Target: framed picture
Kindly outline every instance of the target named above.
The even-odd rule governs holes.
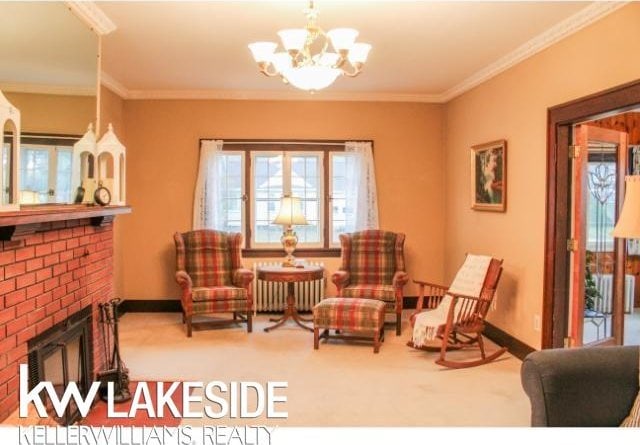
[[[471,180],[472,208],[477,210],[503,212],[506,210],[506,196],[507,188],[506,165],[507,160],[506,153],[507,145],[506,140],[499,140],[479,145],[471,146]]]

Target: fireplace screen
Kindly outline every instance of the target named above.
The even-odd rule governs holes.
[[[36,337],[29,342],[29,353],[30,387],[32,388],[41,381],[51,381],[56,389],[58,398],[61,398],[69,382],[76,382],[82,395],[86,397],[91,379],[91,325],[90,306],[49,329]],[[70,425],[79,418],[79,412],[75,404],[72,400],[63,416],[56,415],[50,400],[45,396],[45,405],[50,416],[62,425]]]

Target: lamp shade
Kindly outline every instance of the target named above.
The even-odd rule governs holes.
[[[634,175],[625,177],[626,185],[626,189],[625,198],[621,214],[612,233],[613,237],[624,238],[640,238],[640,175]]]
[[[308,223],[302,211],[301,202],[299,198],[286,196],[281,199],[280,209],[279,213],[272,223],[289,226],[290,225],[307,225]]]

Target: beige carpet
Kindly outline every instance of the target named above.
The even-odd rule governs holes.
[[[283,391],[289,400],[282,408],[288,412],[288,419],[268,419],[264,417],[249,421],[198,419],[183,420],[183,424],[239,424],[293,426],[529,426],[530,405],[520,383],[520,360],[507,353],[491,364],[469,369],[449,370],[434,364],[435,354],[411,349],[404,345],[410,335],[410,328],[405,320],[402,337],[396,337],[393,328],[389,327],[379,354],[374,354],[371,345],[349,343],[333,340],[328,343],[321,342],[319,351],[313,350],[313,334],[290,324],[266,334],[262,329],[268,324],[267,316],[258,316],[251,335],[242,327],[193,332],[193,338],[187,338],[179,314],[130,313],[123,316],[120,327],[122,354],[133,380],[244,381],[288,381],[288,389]],[[486,342],[491,351],[496,346]],[[456,353],[463,357],[470,352]]]

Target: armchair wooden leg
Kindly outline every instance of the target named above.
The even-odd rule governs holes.
[[[186,316],[184,310],[182,313],[182,323],[185,324],[186,320]]]
[[[380,345],[380,331],[376,330],[376,331],[374,334],[374,353],[379,353]]]
[[[186,318],[187,328],[187,335],[188,337],[192,337],[192,315],[188,315]]]
[[[235,312],[233,312],[233,320],[236,321],[237,321],[237,313]]]
[[[250,333],[252,332],[252,327],[253,329],[252,322],[252,315],[251,310],[248,310],[246,314],[247,320],[247,332]],[[235,314],[234,312],[234,316],[235,318]]]
[[[401,313],[397,313],[396,316],[396,335],[399,336],[401,335]]]
[[[315,350],[319,349],[319,329],[320,328],[316,327],[314,329],[314,348]]]

